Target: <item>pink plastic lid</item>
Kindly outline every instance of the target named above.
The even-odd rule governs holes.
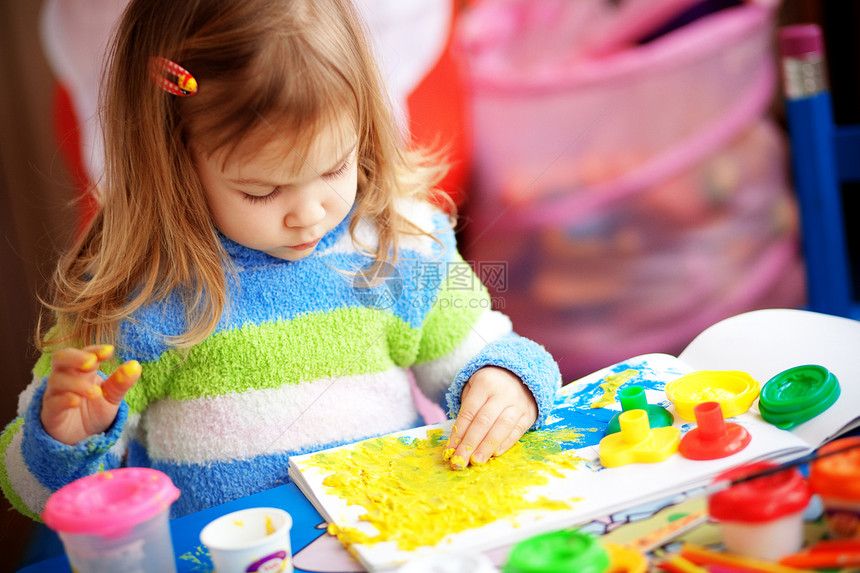
[[[150,468],[129,467],[107,471],[80,478],[56,491],[48,500],[42,518],[48,527],[62,533],[97,535],[104,537],[117,537],[126,534],[135,526],[157,515],[169,507],[179,496],[180,492],[165,473]]]

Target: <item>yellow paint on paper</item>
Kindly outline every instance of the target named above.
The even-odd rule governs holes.
[[[446,445],[442,430],[431,430],[424,439],[384,437],[359,443],[352,447],[321,453],[309,458],[307,463],[329,475],[322,481],[329,494],[345,499],[349,505],[362,505],[368,512],[359,518],[370,523],[380,534],[372,537],[354,527],[330,525],[328,531],[348,547],[355,543],[370,544],[393,540],[401,550],[412,550],[418,547],[435,545],[447,535],[482,526],[504,518],[509,518],[524,510],[557,510],[571,508],[579,498],[559,500],[526,495],[531,488],[548,483],[551,476],[562,477],[561,468],[574,468],[583,461],[572,453],[563,451],[559,442],[574,441],[582,436],[569,430],[529,432],[505,454],[463,471],[452,471],[442,455]]]
[[[639,373],[634,369],[628,369],[624,371],[607,376],[599,386],[604,392],[603,396],[591,403],[590,408],[600,408],[608,406],[616,402],[616,394],[619,387]]]

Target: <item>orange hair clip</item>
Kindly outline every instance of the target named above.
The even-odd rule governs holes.
[[[194,95],[198,90],[198,85],[196,80],[191,73],[176,63],[164,57],[154,57],[150,59],[150,72],[157,85],[169,93],[175,95],[184,97]]]

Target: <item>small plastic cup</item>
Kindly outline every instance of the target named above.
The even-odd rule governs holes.
[[[218,573],[267,573],[271,572],[288,573],[293,572],[291,548],[289,534],[292,524],[292,518],[285,510],[269,507],[257,507],[237,511],[220,517],[207,524],[200,533],[200,540],[209,550],[213,566]]]
[[[771,561],[775,561],[800,549],[803,541],[803,514],[811,498],[811,491],[797,468],[790,468],[783,471],[745,481],[712,495],[708,501],[709,512],[712,518],[719,522],[724,545],[728,551],[741,555]],[[732,469],[718,476],[716,480],[735,479],[777,466],[770,462],[759,462]]]
[[[824,515],[830,537],[836,539],[860,539],[860,435],[835,440],[817,450],[820,455],[843,449],[853,448],[842,453],[832,454],[815,461],[811,464],[809,482],[813,492],[820,496],[824,509]]]
[[[105,573],[119,571],[133,571],[143,573],[174,573],[176,567],[169,525],[169,507],[181,494],[167,475],[154,469],[133,467],[116,469],[84,477],[64,486],[49,498],[42,516],[46,525],[58,533],[72,568],[79,573]]]

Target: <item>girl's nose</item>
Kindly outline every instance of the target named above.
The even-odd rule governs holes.
[[[299,201],[295,203],[285,216],[284,222],[287,227],[296,228],[301,228],[310,227],[320,222],[325,217],[325,210],[321,202],[316,198],[312,196],[305,196]]]

